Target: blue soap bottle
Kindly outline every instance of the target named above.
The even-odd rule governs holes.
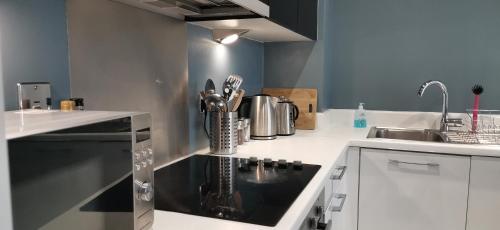
[[[357,128],[366,128],[367,126],[366,113],[364,109],[364,103],[360,103],[356,112],[355,110],[354,121],[354,127]]]

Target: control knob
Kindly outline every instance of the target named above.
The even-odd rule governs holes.
[[[316,216],[321,217],[324,215],[324,210],[323,206],[320,205],[316,207]]]
[[[303,166],[302,162],[300,161],[293,161],[293,168],[296,170],[302,170]]]
[[[264,158],[264,165],[265,167],[269,167],[273,166],[273,162],[271,158]]]
[[[309,223],[309,229],[314,230],[325,230],[330,229],[332,222],[331,220],[326,223],[320,221],[322,220],[318,217],[310,217],[308,221]]]
[[[316,228],[319,230],[325,230],[329,229],[329,226],[331,226],[331,219],[330,221],[326,223],[320,222],[318,222]]]
[[[250,171],[249,160],[247,159],[242,158],[244,159],[240,159],[239,164],[239,169],[242,171]]]
[[[258,165],[258,161],[257,157],[250,157],[249,160],[249,165],[255,166]]]
[[[317,225],[319,220],[319,218],[315,217],[310,217],[308,221],[309,229],[317,230],[315,229],[317,229]]]
[[[288,166],[287,161],[283,159],[279,159],[281,160],[278,160],[278,167],[282,169],[286,169]]]
[[[151,201],[153,197],[153,187],[151,183],[149,182],[143,182],[136,180],[135,183],[137,186],[137,199],[144,201]]]

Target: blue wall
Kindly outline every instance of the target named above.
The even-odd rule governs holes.
[[[281,64],[271,62],[281,53],[303,52],[304,48],[300,44],[284,48],[281,44],[266,45],[266,58],[265,85],[279,86],[280,81],[286,87],[293,85],[300,87],[315,84],[319,85],[321,106],[325,108],[355,108],[358,102],[367,102],[367,109],[396,110],[441,111],[441,97],[438,89],[430,89],[423,98],[418,98],[415,93],[422,82],[431,79],[442,80],[448,87],[450,98],[450,110],[461,112],[472,103],[471,86],[476,83],[482,83],[486,88],[481,101],[483,108],[500,108],[500,92],[497,88],[500,84],[500,0],[427,0],[409,1],[387,0],[372,1],[368,0],[321,0],[323,4],[323,37],[324,55],[316,60],[314,50],[310,54],[297,57]],[[289,63],[305,60],[309,63],[292,75],[274,74],[284,68],[289,68]],[[313,65],[324,66],[313,71],[305,71]],[[301,79],[293,84],[290,79]],[[307,76],[316,83],[308,82]]]
[[[0,0],[0,21],[2,29],[2,54],[5,97],[5,106],[7,110],[17,109],[17,88],[16,83],[20,82],[39,81],[49,81],[52,85],[52,94],[56,104],[62,98],[67,98],[70,96],[68,62],[68,47],[67,32],[65,12],[65,0]]]
[[[326,17],[328,13],[325,8],[326,3],[322,0],[318,0],[318,37],[317,41],[303,42],[281,42],[265,43],[264,87],[282,87],[291,88],[295,87],[308,88],[318,88],[318,108],[321,110],[326,107],[330,83],[325,72],[325,45],[326,43],[324,34]]]
[[[194,151],[208,146],[208,141],[203,129],[203,116],[199,113],[198,106],[198,92],[204,89],[205,83],[208,78],[212,78],[220,94],[223,81],[231,74],[240,74],[244,79],[242,88],[246,90],[248,95],[259,93],[263,85],[263,74],[264,48],[263,44],[245,39],[240,39],[236,43],[228,45],[222,45],[217,43],[212,40],[211,30],[188,24],[188,60],[189,82],[188,86],[189,98],[190,151]]]

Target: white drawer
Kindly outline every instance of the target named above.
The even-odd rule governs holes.
[[[350,147],[347,151],[336,163],[339,169],[337,172],[333,172],[333,174],[337,175],[332,182],[333,187],[332,192],[335,196],[331,203],[330,214],[332,221],[332,229],[339,230],[357,230],[357,212],[359,165],[359,159],[360,149],[355,147]],[[342,172],[339,170],[344,170],[343,175],[339,176]],[[346,166],[344,168],[339,166]]]
[[[336,166],[334,172],[331,174],[330,179],[332,182],[333,189],[332,189],[334,193],[345,193],[346,191],[346,176],[348,173],[349,167],[345,165],[341,165],[343,166]]]
[[[345,187],[345,182],[346,180],[344,178],[346,174],[347,167],[345,166],[334,166],[334,170],[333,171],[330,175],[326,183],[325,184],[325,207],[326,207],[330,204],[330,200],[332,196],[333,193],[345,193]]]
[[[330,215],[329,216],[333,224],[333,226],[338,226],[337,223],[342,221],[344,219],[343,216],[346,212],[344,211],[347,203],[348,203],[348,195],[346,194],[334,193],[332,196],[331,201],[329,205],[326,209],[327,213],[326,215]]]

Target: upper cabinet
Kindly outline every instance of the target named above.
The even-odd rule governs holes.
[[[289,0],[285,1],[281,0],[269,0],[270,14],[269,19],[271,20],[312,40],[316,40],[317,36],[317,0]]]
[[[298,23],[297,32],[313,40],[317,40],[317,20],[318,4],[318,0],[299,0]]]
[[[289,0],[285,1],[281,0],[270,0],[269,3],[270,10],[270,14],[269,19],[285,27],[294,31],[298,31],[298,19],[299,5],[299,1],[309,1],[307,0]]]
[[[242,36],[254,40],[262,42],[295,41],[311,41],[317,39],[317,12],[318,4],[317,0],[203,0],[114,0],[130,5],[183,20],[210,29],[236,29],[249,30]]]

